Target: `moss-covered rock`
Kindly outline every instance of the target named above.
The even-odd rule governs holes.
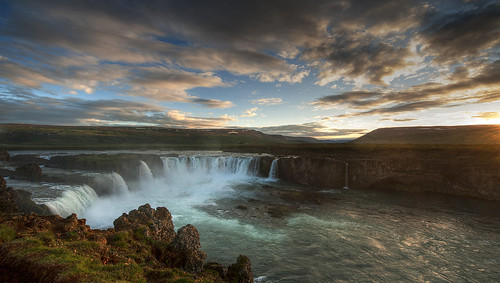
[[[132,210],[128,214],[124,213],[113,222],[116,231],[131,231],[142,227],[144,236],[153,238],[155,240],[170,243],[174,238],[176,234],[175,233],[174,226],[170,212],[165,207],[159,207],[156,209],[151,208],[150,204],[145,204],[136,209]]]
[[[244,282],[251,277],[250,262],[246,257],[238,257],[238,262],[231,267],[231,277],[226,276],[225,267],[216,263],[210,265],[203,269],[203,264],[206,254],[199,250],[199,234],[194,226],[189,225],[179,229],[176,238],[168,243],[160,240],[155,240],[151,234],[144,233],[146,226],[140,224],[131,230],[116,231],[115,229],[102,230],[92,229],[87,225],[85,219],[78,219],[75,214],[63,218],[57,215],[45,216],[31,214],[29,215],[8,215],[0,216],[0,281],[11,280],[45,282],[155,282]],[[153,210],[146,205],[136,211],[149,211],[153,216],[157,210],[163,211],[164,208]]]
[[[228,267],[227,278],[228,282],[249,283],[253,283],[253,275],[251,269],[251,262],[249,258],[247,256],[243,255],[239,255],[235,264],[231,265]]]

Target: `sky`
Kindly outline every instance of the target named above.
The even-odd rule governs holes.
[[[455,0],[451,1],[359,0],[325,1],[304,0],[228,1],[132,1],[0,0],[0,123],[19,123],[65,125],[152,126],[185,128],[251,128],[270,134],[314,137],[320,139],[340,139],[353,138],[380,127],[489,124],[500,124],[500,1]]]

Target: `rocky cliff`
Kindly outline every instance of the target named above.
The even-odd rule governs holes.
[[[334,152],[324,156],[316,155],[296,157],[279,157],[279,178],[285,180],[309,186],[331,188],[343,188],[346,183],[346,169],[348,187],[354,189],[384,189],[417,192],[435,192],[500,201],[500,152],[493,150],[467,149],[422,149],[394,148],[374,148],[363,152],[343,151]],[[261,162],[264,168],[272,158]]]

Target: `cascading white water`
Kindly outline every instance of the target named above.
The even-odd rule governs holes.
[[[254,176],[258,174],[258,158],[252,157],[212,156],[182,156],[178,157],[162,157],[165,173],[166,176],[179,174],[180,173],[198,176],[208,174],[228,174],[244,176],[249,175]]]
[[[58,190],[62,190],[63,192],[61,196],[53,200],[46,203],[45,204],[53,214],[57,214],[63,217],[70,215],[72,213],[76,213],[78,214],[84,211],[86,207],[94,203],[98,196],[94,190],[90,186],[86,185],[79,186],[54,186],[53,189]]]
[[[349,189],[348,184],[348,173],[349,165],[346,161],[345,163],[345,184],[344,189]]]
[[[115,172],[109,173],[103,173],[93,174],[95,183],[94,186],[96,192],[100,195],[108,195],[123,194],[129,191],[128,187],[122,176]]]
[[[269,174],[268,179],[275,180],[279,179],[278,178],[279,171],[278,162],[278,158],[277,158],[272,161]]]
[[[153,207],[159,205],[168,207],[172,213],[174,220],[184,224],[199,222],[198,218],[203,217],[197,209],[197,206],[212,205],[216,199],[223,197],[233,197],[235,192],[232,186],[257,182],[259,157],[253,156],[240,156],[192,154],[187,155],[161,157],[164,165],[163,176],[154,176],[146,173],[151,171],[146,169],[146,164],[141,162],[143,175],[135,182],[129,183],[134,189],[127,193],[114,193],[100,198],[90,207],[86,210],[83,216],[91,226],[98,228],[106,228],[120,215],[145,203],[150,203]]]
[[[140,161],[139,172],[139,176],[141,181],[149,181],[153,180],[153,175],[149,167],[144,161]]]

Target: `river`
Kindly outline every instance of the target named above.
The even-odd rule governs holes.
[[[145,203],[150,203],[153,207],[166,206],[172,214],[176,229],[191,223],[200,231],[202,248],[208,255],[208,261],[232,264],[240,253],[251,257],[255,282],[360,282],[364,281],[461,282],[494,282],[500,280],[500,207],[496,202],[434,194],[429,195],[379,191],[358,191],[344,188],[334,189],[310,188],[280,181],[273,172],[266,176],[258,176],[255,155],[214,152],[167,153],[159,152],[164,165],[163,174],[154,176],[146,163],[141,163],[139,180],[127,182],[116,173],[72,171],[44,168],[45,174],[86,174],[107,180],[113,188],[111,194],[100,196],[85,184],[35,184],[24,181],[8,180],[8,185],[34,192],[34,201],[48,205],[51,210],[64,216],[75,212],[93,228],[109,228],[117,217]],[[40,154],[49,159],[55,153],[45,152]]]

